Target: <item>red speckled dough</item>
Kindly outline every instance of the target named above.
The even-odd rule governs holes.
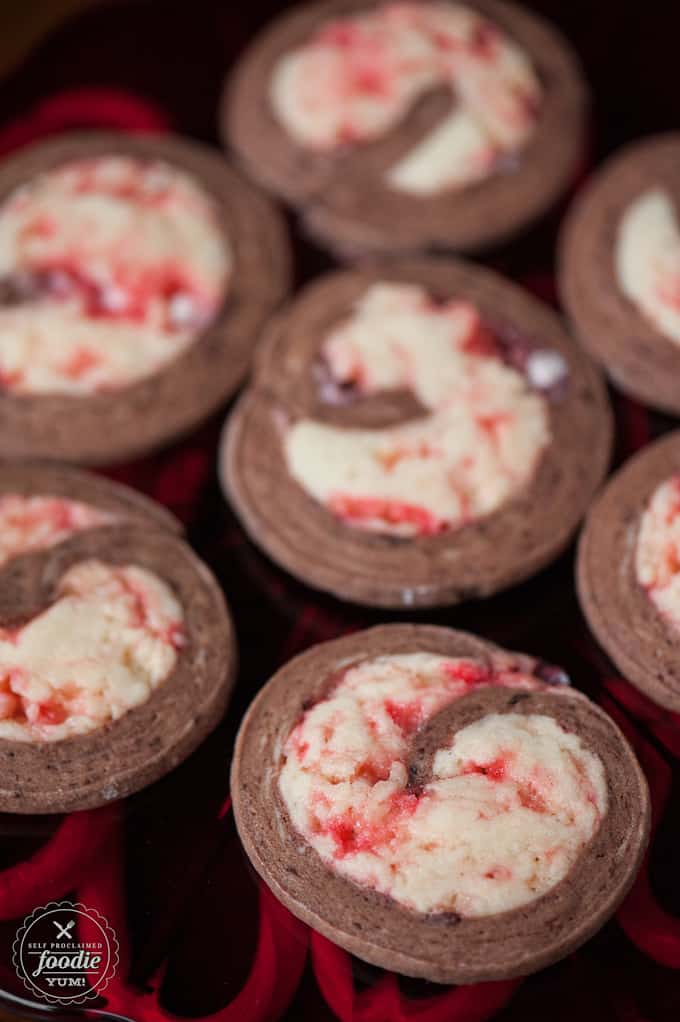
[[[226,424],[220,458],[221,476],[229,498],[251,537],[276,561],[301,580],[346,599],[378,606],[432,606],[485,596],[531,576],[564,549],[608,468],[612,419],[599,374],[565,332],[557,316],[530,295],[484,268],[451,260],[421,259],[372,265],[371,269],[330,274],[308,286],[273,323],[263,345],[253,382]],[[384,281],[419,283],[436,299],[463,298],[479,306],[483,321],[503,324],[535,343],[559,351],[569,367],[566,393],[548,402],[552,439],[531,481],[496,511],[457,530],[405,540],[351,528],[316,501],[289,475],[282,448],[280,422],[292,417],[307,417],[337,425],[382,426],[415,417],[421,408],[410,393],[388,390],[341,407],[321,402],[313,366],[327,331],[345,316],[370,283]]]
[[[180,649],[174,669],[146,701],[117,719],[87,734],[52,742],[0,741],[0,811],[22,813],[55,813],[90,808],[132,793],[161,777],[185,759],[218,723],[226,707],[235,675],[236,641],[221,591],[208,569],[178,537],[181,528],[171,514],[135,492],[104,479],[61,465],[31,462],[0,465],[0,494],[64,497],[84,502],[120,517],[115,523],[78,532],[53,547],[13,557],[0,567],[0,626],[28,621],[51,603],[61,577],[74,564],[92,557],[108,564],[133,564],[153,572],[169,585],[183,607],[186,641]]]
[[[121,390],[87,396],[0,394],[0,458],[43,457],[97,465],[130,459],[162,446],[193,428],[230,397],[246,375],[259,333],[267,318],[287,292],[290,273],[289,248],[282,221],[270,203],[235,173],[223,158],[206,147],[175,137],[136,136],[108,133],[67,135],[33,146],[4,161],[0,167],[0,201],[37,174],[67,161],[106,155],[123,155],[140,159],[165,161],[193,177],[217,202],[220,224],[232,250],[233,264],[225,302],[215,321],[178,357],[161,370]]]
[[[544,89],[542,109],[534,134],[519,154],[517,164],[469,187],[420,198],[388,189],[381,180],[386,170],[441,120],[452,103],[444,89],[431,90],[398,125],[378,140],[331,154],[317,154],[296,144],[273,116],[268,98],[268,84],[276,61],[306,38],[315,27],[329,19],[375,6],[366,0],[328,0],[322,3],[304,4],[279,18],[254,41],[226,84],[220,120],[225,141],[234,148],[251,177],[300,208],[310,232],[340,253],[411,251],[433,247],[459,251],[476,250],[504,239],[543,213],[566,188],[582,153],[587,94],[578,61],[565,40],[549,24],[523,8],[497,0],[470,0],[466,5],[484,14],[506,31],[531,57]]]
[[[489,713],[537,713],[550,715],[600,757],[606,771],[609,807],[599,828],[566,877],[543,896],[520,908],[489,916],[462,918],[452,913],[426,914],[410,911],[388,897],[358,885],[331,870],[293,829],[278,788],[282,746],[307,703],[322,694],[335,672],[348,663],[383,654],[422,652],[478,659],[489,669],[515,667],[529,673],[538,666],[532,658],[507,652],[469,634],[432,626],[386,625],[314,647],[285,665],[255,698],[240,728],[232,768],[232,798],[239,834],[251,862],[279,899],[296,915],[345,949],[373,964],[409,975],[445,983],[475,983],[531,973],[563,957],[585,941],[612,915],[633,881],[648,839],[650,807],[646,783],[631,749],[612,720],[580,693],[566,696],[546,691],[531,692],[489,687],[471,692],[443,710],[412,736],[411,783],[421,783],[428,775],[434,750],[457,730]]]
[[[182,525],[174,515],[164,507],[135,490],[92,473],[55,462],[38,460],[0,461],[0,495],[10,494],[28,497],[37,496],[48,496],[63,497],[89,504],[102,510],[118,514],[136,524],[161,528],[177,535],[182,534]]]

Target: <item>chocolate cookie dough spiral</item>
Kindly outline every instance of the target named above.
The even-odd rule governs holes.
[[[236,647],[231,621],[220,590],[212,575],[179,537],[180,526],[167,512],[125,487],[55,464],[28,462],[0,466],[0,807],[6,813],[57,813],[89,808],[126,796],[155,781],[185,759],[218,723],[227,705],[235,671]]]
[[[218,155],[200,144],[174,137],[140,137],[111,133],[68,135],[27,148],[0,163],[0,457],[50,457],[80,463],[104,464],[143,455],[188,432],[228,399],[247,374],[260,329],[287,291],[290,272],[288,242],[277,211]]]
[[[663,707],[680,712],[680,657],[677,650],[680,633],[680,433],[676,431],[648,446],[628,461],[610,480],[590,510],[579,546],[577,577],[579,600],[591,629],[625,678]]]
[[[330,274],[307,287],[273,322],[264,341],[253,381],[226,424],[219,465],[225,491],[250,535],[274,560],[308,584],[360,603],[390,607],[446,604],[488,595],[532,575],[564,549],[606,470],[612,436],[609,410],[599,375],[550,310],[512,284],[481,267],[447,260],[425,259],[372,265],[370,269]]]
[[[254,866],[279,899],[295,914],[348,951],[373,964],[437,982],[472,983],[528,974],[553,962],[583,943],[611,916],[631,885],[648,840],[650,806],[645,780],[629,746],[608,715],[563,682],[565,676],[527,656],[507,652],[471,635],[431,626],[389,625],[313,647],[284,666],[256,697],[241,726],[232,767],[232,797],[239,835]]]
[[[680,172],[680,134],[676,133],[648,138],[627,146],[613,156],[599,169],[573,203],[561,231],[559,250],[559,284],[564,306],[579,338],[618,388],[648,405],[676,415],[680,412]]]
[[[413,251],[436,248],[459,251],[475,250],[508,237],[545,211],[566,187],[581,155],[587,94],[578,62],[566,41],[546,22],[519,6],[494,0],[403,2],[360,0],[326,0],[289,11],[258,35],[226,83],[221,118],[223,135],[253,179],[297,206],[310,232],[339,253]]]

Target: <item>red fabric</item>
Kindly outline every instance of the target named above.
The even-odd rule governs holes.
[[[354,985],[349,955],[320,934],[312,932],[311,939],[312,961],[318,984],[328,1003],[341,1022],[382,1022],[386,1019],[405,1022],[483,1022],[505,1005],[521,982],[520,980],[447,988],[416,1001],[410,999],[402,993],[395,975],[384,971],[373,987],[358,993]]]
[[[14,919],[31,911],[35,906],[64,896],[74,884],[75,879],[87,876],[110,839],[118,811],[116,807],[103,807],[97,810],[73,814],[63,819],[52,838],[31,857],[0,873],[0,919]]]
[[[38,104],[30,114],[5,125],[0,134],[0,155],[5,155],[20,147],[65,131],[92,130],[122,130],[135,133],[151,133],[167,131],[170,127],[170,118],[148,100],[143,100],[126,91],[115,89],[92,88],[93,89],[67,90],[56,94]]]

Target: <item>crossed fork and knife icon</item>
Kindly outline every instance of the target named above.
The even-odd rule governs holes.
[[[52,920],[58,931],[56,938],[57,940],[64,939],[71,939],[71,931],[75,925],[75,919],[71,919],[67,924],[63,925],[56,920]]]

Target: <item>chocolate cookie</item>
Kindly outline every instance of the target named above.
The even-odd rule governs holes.
[[[247,372],[258,332],[288,288],[289,247],[278,213],[218,155],[200,144],[176,138],[95,133],[65,136],[24,150],[0,164],[0,457],[53,457],[75,462],[102,464],[134,457],[165,444],[191,429],[231,396]]]
[[[90,808],[136,791],[167,773],[192,752],[216,725],[225,709],[233,680],[236,656],[233,628],[219,587],[206,567],[178,537],[179,525],[170,514],[127,488],[64,466],[32,462],[0,465],[0,696],[0,811],[23,813],[54,813]]]
[[[461,251],[477,250],[506,238],[546,211],[566,188],[582,152],[586,91],[578,63],[566,41],[546,22],[520,7],[497,0],[472,0],[464,4],[441,2],[376,3],[369,0],[327,0],[299,7],[276,20],[251,45],[225,87],[221,118],[223,135],[256,181],[299,208],[311,233],[340,253],[412,251],[433,248]]]
[[[579,195],[567,217],[560,241],[559,276],[563,303],[581,342],[602,365],[617,388],[649,405],[676,414],[680,413],[679,381],[680,377],[680,182],[680,134],[669,134],[634,143],[612,157]]]
[[[680,432],[674,432],[644,449],[628,461],[609,482],[589,512],[579,547],[577,577],[580,602],[589,624],[601,644],[624,676],[659,704],[676,712],[680,712],[680,659],[677,652],[680,629]]]
[[[360,958],[379,966],[437,982],[474,983],[527,974],[558,960],[588,939],[614,912],[633,881],[648,839],[650,808],[646,783],[631,749],[612,720],[581,693],[543,679],[565,676],[527,656],[510,653],[469,634],[431,626],[387,625],[316,646],[286,664],[257,695],[240,728],[232,768],[233,807],[241,840],[252,864],[279,899],[298,917]]]
[[[330,274],[312,284],[272,322],[262,346],[253,381],[227,423],[221,450],[221,475],[226,492],[250,535],[274,560],[304,582],[356,602],[384,606],[430,606],[486,596],[532,575],[565,548],[607,468],[611,438],[610,414],[600,377],[553,313],[522,290],[486,269],[449,260],[419,259]]]

